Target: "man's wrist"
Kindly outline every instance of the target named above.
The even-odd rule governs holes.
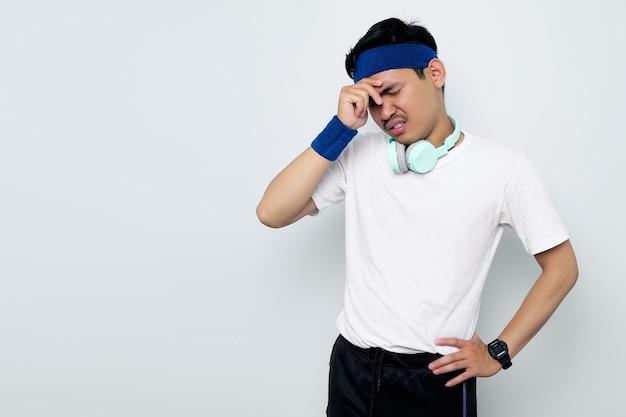
[[[487,345],[488,352],[492,358],[498,361],[501,365],[503,369],[507,369],[512,366],[512,364],[508,349],[508,345],[503,341],[499,339],[495,339]]]
[[[331,161],[336,160],[355,135],[357,134],[357,131],[348,127],[335,115],[321,133],[315,138],[311,144],[311,147],[319,154],[323,157]]]

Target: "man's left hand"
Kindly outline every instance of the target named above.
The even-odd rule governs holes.
[[[446,387],[451,387],[463,382],[473,377],[487,377],[496,374],[501,368],[500,363],[491,357],[486,346],[476,334],[469,340],[454,338],[442,338],[435,341],[436,346],[449,346],[457,348],[458,351],[444,356],[430,363],[429,368],[434,374],[438,375],[465,369],[464,372],[446,383]]]

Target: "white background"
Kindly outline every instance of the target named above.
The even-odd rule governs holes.
[[[608,0],[498,2],[480,1],[253,1],[56,1],[0,0],[0,416],[154,416],[323,416],[325,411],[327,366],[343,291],[343,209],[341,205],[282,230],[267,229],[256,220],[255,207],[270,179],[304,148],[334,114],[339,88],[350,81],[342,68],[345,53],[374,22],[390,16],[419,19],[435,36],[448,71],[446,93],[448,109],[467,131],[523,149],[542,175],[569,230],[580,265],[580,281],[548,324],[515,360],[512,369],[479,381],[479,413],[484,417],[620,415],[622,407],[625,294],[624,254],[623,113],[626,88],[625,3]],[[512,232],[507,232],[498,252],[485,291],[478,333],[486,340],[496,336],[514,312],[539,272]]]

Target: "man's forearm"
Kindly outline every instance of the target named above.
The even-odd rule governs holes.
[[[553,314],[574,285],[578,276],[577,262],[570,241],[568,240],[557,246],[535,256],[542,269],[542,272],[512,319],[500,335],[499,338],[507,343],[510,357],[517,355],[523,348],[539,331]]]
[[[271,227],[282,227],[292,223],[311,211],[310,199],[313,192],[321,180],[331,162],[320,155],[310,147],[309,147],[280,172],[270,183],[257,207],[257,216],[262,223]]]

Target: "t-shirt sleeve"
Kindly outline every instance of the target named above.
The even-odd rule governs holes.
[[[505,192],[505,202],[501,220],[502,224],[512,227],[522,242],[526,251],[534,255],[549,249],[569,239],[569,235],[553,203],[550,198],[543,182],[534,167],[526,156],[522,155],[518,160],[506,185]]]
[[[317,208],[315,214],[332,205],[339,203],[345,199],[346,183],[345,165],[348,151],[345,149],[338,159],[332,162],[315,190],[311,196]]]

